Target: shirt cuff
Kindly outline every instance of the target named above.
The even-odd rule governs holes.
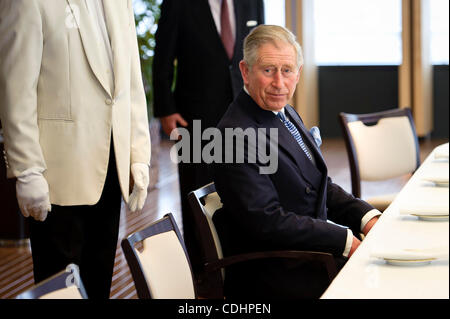
[[[137,166],[144,167],[144,166],[148,168],[149,166],[150,168],[150,164],[148,163],[134,162],[136,163],[132,163],[131,166]]]
[[[372,209],[364,215],[361,221],[361,225],[360,230],[362,231],[367,223],[374,217],[377,216],[381,215],[381,213],[380,211],[376,209]]]
[[[344,257],[348,257],[350,251],[352,246],[353,240],[353,234],[351,230],[349,229],[347,229],[347,238],[345,248],[343,254]]]
[[[43,171],[44,173],[45,169],[40,167],[31,167],[33,168],[29,168],[22,172],[20,174],[17,178],[20,182],[24,183],[28,182],[31,177],[34,176],[43,176]]]

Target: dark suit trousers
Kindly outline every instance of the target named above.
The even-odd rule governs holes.
[[[246,299],[251,298],[274,299],[319,299],[328,287],[330,283],[327,271],[322,263],[314,261],[303,261],[276,259],[270,260],[259,260],[246,262],[241,265],[227,267],[225,279],[225,294],[228,299]],[[348,258],[341,256],[335,257],[337,270],[340,271],[345,264]],[[283,272],[279,271],[282,266]]]
[[[117,243],[121,205],[121,192],[117,175],[113,146],[111,150],[106,181],[100,200],[95,205],[71,206],[62,206],[52,205],[52,209],[44,223],[31,218],[30,229],[31,233],[30,238],[34,270],[34,278],[37,283],[64,269],[70,263],[76,263],[80,268],[81,280],[90,299],[109,298]]]

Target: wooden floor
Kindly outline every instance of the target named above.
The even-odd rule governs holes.
[[[171,211],[182,232],[177,169],[175,164],[171,162],[169,152],[172,142],[163,140],[161,151],[159,155],[159,176],[157,186],[149,191],[149,195],[142,213],[129,213],[124,205],[122,205],[119,238],[119,244],[121,239],[154,221],[160,218],[167,213]],[[14,298],[18,294],[33,285],[33,275],[31,253],[29,247],[0,247],[0,299]],[[343,141],[339,139],[324,140],[322,149],[329,171],[329,176],[346,190],[351,192],[350,176],[347,157]],[[137,296],[129,270],[119,245],[118,244],[110,298],[115,299],[135,299]],[[367,182],[362,184],[363,197],[375,195],[384,192],[398,191],[408,178],[400,178],[385,182]],[[421,143],[421,160],[423,160],[435,146],[449,141],[447,140],[428,140]]]

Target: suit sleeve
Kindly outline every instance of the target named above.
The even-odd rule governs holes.
[[[145,92],[143,85],[142,75],[141,71],[140,60],[135,24],[134,12],[131,0],[128,0],[128,6],[130,18],[130,36],[132,40],[131,55],[131,90],[130,94],[131,100],[131,139],[130,143],[131,147],[131,164],[136,163],[143,163],[149,165],[150,161],[151,146],[150,139],[148,122],[147,107]]]
[[[279,249],[309,250],[327,252],[340,256],[344,251],[347,235],[346,229],[328,222],[306,216],[300,216],[293,212],[287,211],[281,206],[277,191],[268,174],[260,174],[259,165],[248,163],[246,158],[244,164],[214,163],[211,167],[216,188],[226,208],[227,217],[232,225],[238,225],[243,233],[247,234],[248,238],[261,246]]]
[[[18,176],[26,170],[32,168],[42,171],[47,169],[39,142],[39,133],[37,117],[37,87],[40,71],[43,47],[43,38],[41,14],[36,0],[1,0],[0,5],[0,116],[3,129],[6,155],[8,163],[7,177]]]
[[[364,215],[371,210],[374,209],[371,205],[364,201],[355,197],[344,190],[338,185],[332,182],[331,178],[328,177],[327,182],[328,182],[327,189],[327,198],[328,216],[330,220],[339,224],[347,226],[351,229],[354,234],[359,234],[361,231],[360,227],[361,225],[361,221]]]
[[[258,21],[259,23],[257,24],[265,24],[265,17],[264,4],[264,0],[258,0]]]
[[[154,105],[154,115],[157,117],[167,116],[177,112],[174,96],[172,90],[172,86],[174,75],[174,62],[176,57],[178,34],[178,30],[180,6],[185,1],[171,0],[164,0],[161,7],[161,15],[158,24],[158,28],[155,35],[156,44],[154,52],[153,69]]]
[[[360,227],[363,216],[368,212],[374,208],[369,204],[362,200],[355,197],[347,192],[338,185],[332,182],[331,178],[327,176],[327,200],[326,204],[327,208],[327,218],[334,222],[349,227],[354,234],[359,234],[361,231]],[[314,136],[306,129],[312,140],[315,140]],[[320,154],[321,152],[320,147],[313,144]],[[300,124],[304,125],[302,120],[299,116]]]

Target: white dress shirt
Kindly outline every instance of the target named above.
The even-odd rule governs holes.
[[[219,35],[221,34],[221,9],[222,1],[226,1],[224,0],[209,0],[210,9]],[[232,0],[225,0],[228,1],[228,5],[230,21],[231,29],[233,38],[236,39],[236,22],[234,10],[234,1]]]

